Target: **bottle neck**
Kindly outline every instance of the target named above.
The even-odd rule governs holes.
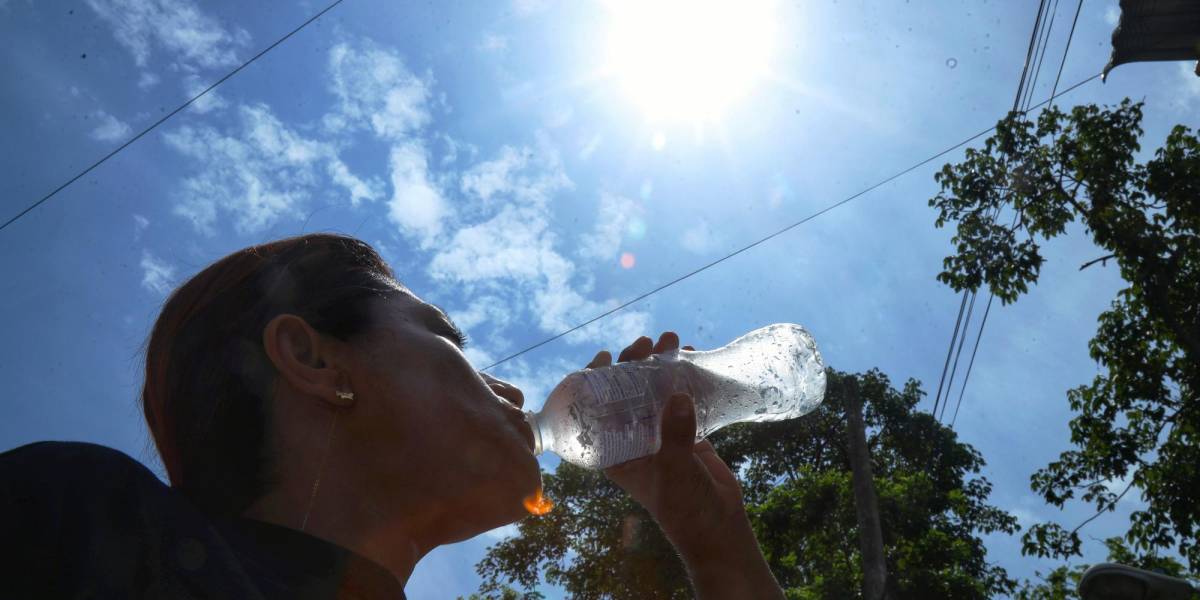
[[[525,411],[525,419],[532,431],[534,442],[534,448],[533,452],[535,456],[541,454],[546,451],[546,446],[544,445],[542,419],[539,418],[539,414],[532,411]]]

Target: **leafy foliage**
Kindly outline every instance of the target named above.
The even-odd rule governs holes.
[[[475,593],[464,599],[461,595],[457,600],[544,600],[544,595],[536,591],[519,592],[508,586],[502,586],[496,590],[487,594]]]
[[[957,441],[954,433],[914,408],[924,394],[914,380],[898,390],[878,371],[853,376],[829,370],[826,398],[817,410],[803,418],[780,422],[733,425],[711,437],[720,455],[740,477],[751,521],[771,569],[791,599],[857,597],[862,577],[848,453],[842,381],[852,376],[858,379],[873,460],[890,581],[897,597],[980,598],[1013,591],[1015,585],[1004,570],[987,562],[980,535],[997,531],[1013,534],[1017,528],[1014,517],[985,503],[992,486],[977,473],[985,464],[978,451]],[[518,535],[492,546],[476,568],[482,577],[481,593],[494,593],[509,581],[530,590],[542,577],[577,598],[690,598],[691,593],[683,565],[650,516],[600,473],[563,463],[543,480],[547,494],[559,504],[548,516],[521,521]]]
[[[1043,577],[1041,582],[1036,583],[1024,581],[1015,595],[1016,600],[1073,600],[1079,597],[1077,589],[1083,575],[1090,565],[1081,564],[1074,566],[1064,565],[1056,568]],[[1196,579],[1195,574],[1189,574],[1181,563],[1171,557],[1153,556],[1140,556],[1129,548],[1127,544],[1119,537],[1112,537],[1103,541],[1108,550],[1108,562],[1118,563],[1175,577]]]
[[[1077,496],[1101,512],[1112,510],[1123,493],[1137,487],[1148,506],[1133,513],[1126,537],[1140,557],[1154,553],[1155,549],[1177,547],[1194,569],[1200,568],[1200,503],[1194,498],[1200,487],[1200,401],[1200,164],[1200,141],[1191,130],[1177,125],[1151,159],[1139,164],[1142,106],[1127,99],[1114,109],[1080,105],[1067,114],[1052,106],[1031,123],[1016,113],[1003,120],[981,149],[968,149],[963,162],[945,166],[936,177],[943,190],[929,202],[938,211],[937,226],[956,223],[955,254],[946,258],[939,279],[959,291],[986,286],[1005,303],[1013,302],[1037,282],[1043,258],[1036,240],[1062,235],[1069,224],[1078,220],[1089,237],[1108,254],[1090,263],[1114,261],[1127,284],[1100,317],[1096,335],[1089,343],[1090,354],[1106,371],[1091,382],[1068,392],[1068,403],[1076,416],[1070,422],[1072,448],[1032,476],[1032,489],[1059,508]],[[1050,522],[1032,527],[1023,537],[1023,553],[1062,557],[1080,554],[1078,532]],[[1114,493],[1107,483],[1128,478],[1128,488]],[[996,218],[1006,208],[1014,215],[1011,226]]]

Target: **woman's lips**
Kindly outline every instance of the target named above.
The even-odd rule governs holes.
[[[525,439],[532,453],[536,450],[535,436],[533,430],[532,425],[528,420],[523,412],[520,412],[515,418],[517,421],[517,426],[521,434]]]
[[[536,450],[535,436],[533,430],[532,425],[528,420],[524,411],[523,411],[512,402],[493,392],[497,400],[501,402],[506,414],[513,420],[519,431],[526,441],[532,453]]]

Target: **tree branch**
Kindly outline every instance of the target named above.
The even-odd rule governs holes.
[[[1092,260],[1087,262],[1082,265],[1079,269],[1081,271],[1094,264],[1098,262],[1104,263],[1101,265],[1106,267],[1106,261],[1110,259],[1116,258],[1116,254],[1109,254],[1109,255]]]
[[[1133,480],[1132,476],[1130,482],[1125,488],[1107,507],[1102,507],[1093,515],[1072,529],[1070,533],[1074,534],[1089,523],[1104,513],[1114,510],[1117,504],[1123,497],[1133,486]]]

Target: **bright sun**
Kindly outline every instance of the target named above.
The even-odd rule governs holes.
[[[715,121],[734,102],[747,95],[767,72],[774,44],[775,22],[771,0],[609,0],[611,28],[609,33],[606,71],[616,79],[636,104],[653,120]]]

